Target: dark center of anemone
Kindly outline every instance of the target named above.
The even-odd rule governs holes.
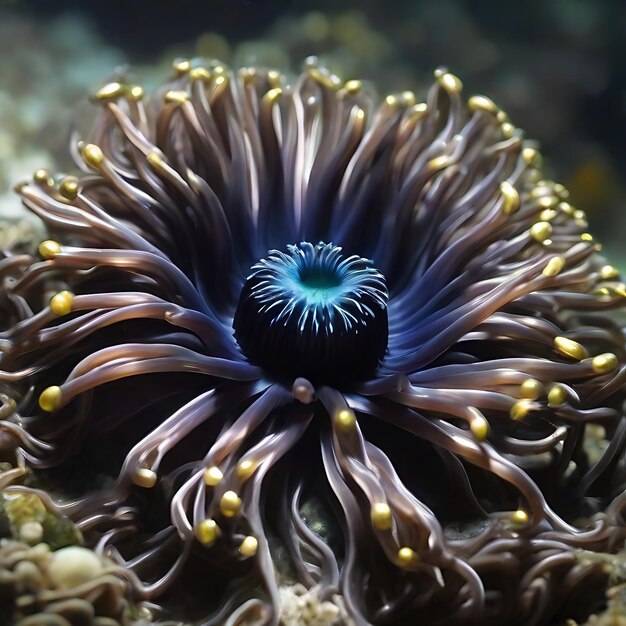
[[[274,250],[254,265],[242,289],[233,324],[236,340],[250,361],[288,377],[306,377],[314,382],[335,383],[366,378],[374,373],[384,356],[388,339],[387,301],[388,294],[384,277],[368,260],[355,255],[344,257],[341,247],[332,244],[303,242],[298,245],[289,245],[286,252]]]

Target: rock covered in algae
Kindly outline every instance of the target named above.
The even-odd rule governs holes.
[[[0,491],[0,626],[95,626],[148,626],[152,621],[137,621],[138,612],[127,600],[127,582],[119,576],[120,568],[91,550],[78,544],[82,542],[81,532],[68,519],[49,512],[40,497],[29,493],[10,493]]]
[[[348,616],[341,596],[335,595],[328,599],[321,598],[319,589],[315,587],[308,589],[301,584],[283,586],[279,589],[281,609],[280,614],[282,626],[354,626],[354,622]]]
[[[111,626],[130,624],[126,618],[128,605],[125,598],[126,586],[124,582],[107,571],[107,563],[87,548],[69,547],[53,552],[45,542],[34,546],[12,539],[1,539],[0,544],[0,624],[14,624],[20,626]]]
[[[33,545],[43,542],[48,545],[51,550],[55,550],[81,542],[81,536],[79,532],[69,519],[51,514],[47,510],[42,501],[36,494],[23,493],[16,495],[0,495],[0,519],[4,518],[12,537],[29,545]],[[0,523],[0,529],[4,525]]]

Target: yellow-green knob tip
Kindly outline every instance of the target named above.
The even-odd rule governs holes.
[[[399,549],[397,555],[398,560],[401,566],[405,567],[409,567],[415,564],[418,558],[416,553],[411,547],[404,546]]]
[[[392,513],[390,508],[386,502],[377,502],[372,505],[371,510],[371,520],[374,527],[380,530],[387,530],[391,528],[392,524]]]
[[[61,387],[57,386],[50,386],[41,393],[39,397],[39,406],[44,410],[48,412],[53,412],[60,405],[62,392]]]
[[[239,551],[245,558],[249,558],[255,555],[257,551],[258,547],[258,540],[253,536],[246,536],[240,545]]]
[[[342,429],[346,430],[350,430],[356,426],[356,417],[353,411],[346,409],[342,409],[337,413],[336,418],[336,422],[338,426]]]
[[[194,531],[195,536],[199,542],[208,547],[214,544],[220,534],[220,529],[215,520],[209,518],[204,520],[195,526]]]
[[[65,290],[54,295],[51,299],[49,304],[51,310],[55,315],[60,316],[66,315],[72,311],[72,306],[74,298],[74,294],[69,291]]]
[[[47,260],[52,259],[62,251],[61,245],[57,242],[53,240],[46,240],[39,245],[38,250],[41,257]]]
[[[592,369],[595,374],[605,374],[614,371],[618,366],[618,360],[615,354],[611,353],[606,353],[595,356],[592,360]]]
[[[217,466],[212,466],[205,469],[203,476],[204,481],[207,486],[213,487],[220,483],[223,478],[223,473]]]
[[[241,507],[241,500],[239,496],[233,491],[226,491],[222,496],[220,503],[220,510],[222,514],[226,517],[233,517],[240,511]]]

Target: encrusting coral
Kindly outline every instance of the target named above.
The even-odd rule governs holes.
[[[461,80],[441,69],[422,104],[411,91],[389,96],[380,103],[359,80],[341,81],[312,60],[293,81],[274,71],[179,60],[174,79],[149,100],[139,86],[112,81],[94,95],[100,110],[91,131],[71,144],[79,173],[58,178],[42,170],[16,189],[25,205],[45,222],[50,232],[38,255],[10,255],[0,263],[7,310],[18,320],[0,333],[0,389],[13,404],[0,423],[19,443],[17,463],[45,472],[53,497],[25,485],[7,486],[7,493],[38,493],[48,508],[69,516],[95,548],[121,564],[137,598],[167,603],[193,598],[184,609],[207,624],[278,624],[286,585],[301,585],[323,603],[342,596],[342,609],[355,624],[540,624],[556,617],[583,617],[603,594],[608,574],[604,563],[580,555],[620,550],[626,536],[623,453],[626,439],[624,334],[612,311],[624,311],[626,289],[617,270],[600,257],[583,212],[570,205],[565,187],[542,178],[539,152],[492,101],[482,95],[463,99]]]
[[[115,626],[131,624],[128,599],[128,589],[123,577],[119,576],[119,567],[87,548],[74,544],[80,540],[80,536],[70,523],[47,513],[35,495],[14,495],[5,500],[4,509],[9,522],[7,529],[13,532],[0,539],[0,623],[15,626]],[[27,526],[35,526],[35,530],[24,531]],[[15,539],[16,534],[24,539]]]

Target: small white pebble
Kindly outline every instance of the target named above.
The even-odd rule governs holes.
[[[41,542],[43,538],[43,526],[37,521],[23,523],[19,528],[19,539],[25,543],[32,546]]]
[[[60,549],[52,554],[52,559],[48,569],[48,575],[53,586],[60,589],[66,589],[76,587],[84,583],[94,579],[101,575],[103,570],[103,564],[100,558],[92,551],[86,548],[78,546],[72,546]]]

